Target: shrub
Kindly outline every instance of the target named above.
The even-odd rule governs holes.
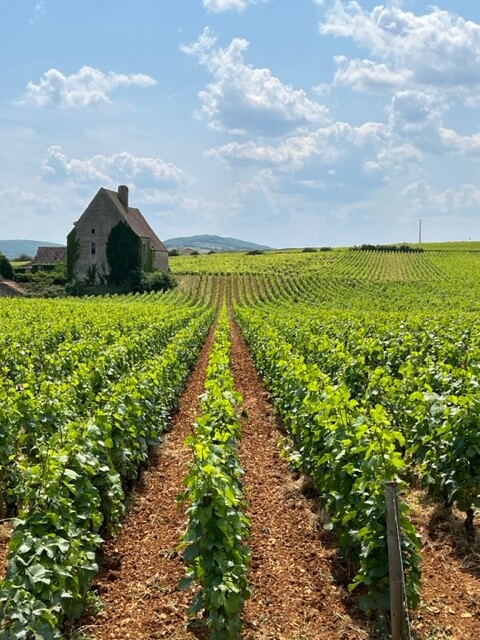
[[[363,244],[360,246],[355,246],[351,247],[351,250],[387,252],[415,253],[423,253],[424,249],[420,247],[413,248],[408,245],[403,244],[399,246],[393,245],[379,245]]]
[[[171,257],[179,256],[179,250],[177,248],[173,248],[169,250],[168,255]]]
[[[318,251],[317,250],[317,249],[313,247],[306,247],[302,249],[302,252],[309,253]]]
[[[51,265],[48,270],[27,270],[20,268],[14,269],[14,278],[16,282],[28,285],[26,289],[29,293],[33,293],[36,295],[41,294],[42,289],[52,288],[52,291],[59,291],[58,287],[64,286],[67,281],[66,274],[66,264],[63,262],[56,265]]]
[[[247,252],[246,255],[263,255],[264,253],[264,251],[258,249],[254,249]]]
[[[76,267],[80,254],[80,243],[77,237],[76,230],[74,229],[67,235],[67,259],[66,276],[69,281],[74,280],[76,276]]]
[[[146,273],[142,274],[139,284],[135,289],[136,291],[143,292],[152,292],[165,291],[173,288],[177,286],[177,283],[172,274],[164,271],[159,271],[151,273]]]
[[[97,277],[97,273],[98,269],[96,264],[92,264],[88,267],[85,279],[85,284],[90,285],[94,285],[96,281]]]
[[[15,274],[15,281],[19,283],[28,283],[33,281],[33,278],[31,273],[24,272],[20,272],[16,271]]]
[[[13,269],[8,259],[2,254],[0,254],[0,276],[3,276],[3,278],[8,279],[13,279],[14,275]]]

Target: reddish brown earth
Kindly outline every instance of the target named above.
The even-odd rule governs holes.
[[[0,523],[0,581],[5,578],[7,561],[8,551],[8,547],[10,542],[11,534],[12,527],[10,522],[7,521]]]
[[[463,520],[465,515],[455,511],[446,510],[429,501],[423,493],[417,491],[408,496],[414,512],[413,521],[423,541],[422,556],[422,601],[414,615],[413,626],[419,637],[458,640],[478,640],[480,636],[480,526],[476,526],[476,541],[473,546],[467,542]]]
[[[119,537],[105,545],[103,561],[97,584],[104,607],[102,612],[81,621],[80,630],[89,637],[101,640],[127,639],[142,640],[157,638],[177,638],[186,625],[190,594],[177,591],[177,586],[183,574],[183,564],[175,549],[186,526],[186,517],[177,504],[177,496],[184,488],[183,483],[190,457],[190,451],[183,444],[189,434],[198,412],[199,399],[204,387],[206,366],[213,342],[213,330],[203,349],[198,363],[181,398],[179,411],[173,419],[170,431],[154,456],[149,471],[145,473]]]
[[[232,367],[237,387],[243,397],[248,418],[244,419],[240,458],[245,471],[244,483],[251,526],[250,546],[252,554],[250,577],[252,596],[245,606],[242,639],[247,640],[384,640],[389,636],[359,612],[355,598],[345,589],[346,567],[338,558],[334,537],[321,531],[321,513],[302,480],[293,477],[280,453],[278,442],[283,435],[271,403],[238,330],[233,326],[232,343]],[[191,456],[184,443],[199,410],[198,399],[203,390],[206,366],[212,343],[212,334],[202,353],[197,367],[181,400],[179,412],[173,420],[170,432],[152,460],[150,469],[145,473],[118,539],[105,545],[105,558],[97,583],[105,607],[102,612],[81,621],[81,631],[94,640],[149,639],[193,640],[207,637],[199,622],[189,624],[187,612],[193,594],[178,591],[178,583],[183,573],[183,564],[175,549],[186,526],[186,517],[175,498],[183,489],[183,481]],[[437,523],[431,508],[415,503],[415,522],[421,533],[424,547],[422,604],[414,617],[414,640],[470,640],[480,637],[480,609],[478,604],[480,552],[458,548],[461,527],[445,533],[443,524],[436,524],[432,540],[432,522]]]
[[[253,593],[245,608],[243,637],[247,639],[280,640],[360,639],[369,637],[364,623],[351,619],[344,601],[344,589],[333,582],[331,563],[335,551],[324,546],[320,537],[318,515],[312,511],[316,503],[303,495],[301,479],[295,483],[285,460],[281,458],[278,445],[281,435],[277,427],[276,417],[267,393],[255,369],[247,348],[237,328],[233,326],[232,343],[232,367],[237,389],[242,395],[248,416],[243,425],[240,457],[245,473],[245,485],[251,523],[251,537],[249,543],[252,556],[250,579]]]

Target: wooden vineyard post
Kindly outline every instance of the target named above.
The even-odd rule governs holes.
[[[410,634],[405,599],[405,582],[403,568],[401,546],[401,534],[399,524],[399,511],[398,506],[397,483],[392,481],[386,483],[386,499],[387,533],[389,568],[390,592],[391,626],[391,636],[392,640],[410,640]]]

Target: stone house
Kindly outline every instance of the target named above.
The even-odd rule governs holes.
[[[40,270],[47,270],[52,269],[66,259],[67,253],[66,247],[42,247],[38,247],[36,255],[28,267],[33,271]]]
[[[85,280],[95,274],[101,279],[109,274],[109,268],[107,256],[107,242],[112,231],[120,223],[125,223],[139,239],[141,244],[141,266],[144,271],[168,270],[168,250],[155,233],[139,210],[129,206],[128,186],[120,185],[117,192],[101,187],[80,218],[74,223],[74,227],[67,237],[67,269],[69,277],[81,280]]]

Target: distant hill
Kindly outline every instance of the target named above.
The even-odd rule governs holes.
[[[0,252],[10,260],[16,258],[22,254],[25,254],[34,257],[36,254],[39,246],[54,247],[65,246],[58,244],[44,241],[28,240],[0,240]]]
[[[256,250],[268,250],[270,247],[229,237],[223,237],[212,235],[195,235],[197,236],[181,237],[174,238],[164,241],[165,246],[169,249],[175,248],[179,250],[188,247],[204,252],[212,251],[219,252],[227,252]]]

